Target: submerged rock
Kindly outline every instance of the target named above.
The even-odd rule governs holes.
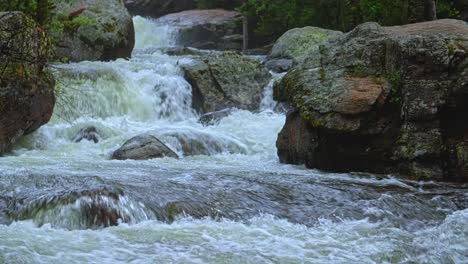
[[[158,139],[156,137],[149,135],[139,135],[127,141],[117,150],[112,154],[112,159],[121,160],[133,159],[134,160],[144,160],[156,158],[161,158],[165,157],[178,158],[178,155]]]
[[[255,110],[259,108],[264,87],[269,83],[271,76],[261,63],[244,57],[237,53],[233,52],[223,52],[225,53],[200,57],[195,63],[187,65],[183,65],[184,75],[188,82],[192,85],[193,93],[193,98],[192,102],[194,109],[202,113],[213,112],[232,107],[248,110]]]
[[[125,5],[129,12],[133,15],[147,16],[156,18],[167,14],[174,13],[182,11],[197,8],[194,0],[140,0],[124,0]]]
[[[0,13],[0,136],[0,153],[5,151],[22,136],[31,133],[50,120],[55,103],[54,88],[55,82],[53,76],[45,68],[48,58],[50,48],[48,40],[45,34],[33,20],[21,12]]]
[[[430,22],[394,27],[382,27],[375,23],[365,23],[348,33],[321,44],[319,48],[315,48],[274,87],[274,99],[293,105],[294,110],[288,117],[285,126],[279,135],[277,143],[279,159],[285,163],[304,164],[308,167],[340,172],[359,171],[378,173],[398,173],[409,178],[421,180],[443,180],[468,181],[466,170],[467,166],[468,114],[467,100],[468,96],[468,28],[464,22],[455,20],[439,20]]]
[[[185,156],[205,155],[208,156],[224,153],[246,153],[246,150],[244,146],[230,138],[199,131],[185,130],[178,130],[180,131],[166,132],[158,136],[160,138],[169,143]]]
[[[55,39],[57,48],[55,56],[58,60],[80,61],[87,60],[95,61],[100,60],[104,61],[113,60],[120,58],[129,58],[133,49],[135,40],[133,22],[132,18],[126,9],[121,0],[86,0],[82,1],[58,1],[54,11],[58,20],[63,24],[63,28],[60,29],[53,35]]]
[[[214,10],[191,10],[167,15],[158,19],[157,23],[167,24],[172,26],[178,28],[178,45],[184,46],[188,46],[201,49],[228,50],[241,50],[243,41],[242,16],[238,12],[216,9]]]
[[[219,111],[214,112],[210,112],[203,115],[199,118],[198,122],[204,125],[204,126],[208,126],[218,124],[221,120],[222,119],[228,116],[232,113],[232,109],[231,108],[227,108]]]
[[[94,143],[98,143],[100,138],[100,136],[96,128],[97,127],[91,126],[83,128],[76,134],[76,135],[73,140],[73,142],[78,143],[82,141],[84,139],[89,141],[93,141]]]

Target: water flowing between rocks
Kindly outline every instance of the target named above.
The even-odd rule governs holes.
[[[136,44],[132,59],[109,62],[88,62],[54,65],[53,70],[58,80],[59,99],[51,122],[20,142],[10,154],[0,160],[0,263],[119,263],[304,263],[396,263],[461,263],[468,259],[468,185],[405,181],[395,177],[363,174],[332,174],[279,163],[276,153],[275,140],[285,121],[285,114],[275,113],[270,84],[265,90],[261,108],[253,112],[237,110],[214,126],[205,127],[197,122],[199,117],[191,108],[191,85],[184,80],[180,65],[191,63],[191,56],[170,56],[164,50],[177,44],[177,35],[171,25],[158,25],[153,21],[135,16]],[[110,161],[110,154],[129,138],[149,131],[156,135],[180,155],[181,159],[164,158],[145,161]],[[207,142],[208,155],[183,156],[182,146],[174,139],[178,136]],[[73,138],[81,128],[93,126],[100,132],[100,141],[96,144],[86,141],[74,143]]]

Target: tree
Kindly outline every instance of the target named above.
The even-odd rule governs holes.
[[[437,18],[436,0],[425,0],[425,20],[429,21],[436,20]]]

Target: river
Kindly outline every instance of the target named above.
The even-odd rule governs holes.
[[[190,56],[168,56],[160,47],[175,46],[177,38],[172,27],[135,16],[136,45],[132,59],[109,62],[87,62],[52,65],[58,81],[58,101],[51,122],[17,144],[13,151],[0,159],[0,263],[468,263],[468,185],[403,180],[391,175],[373,175],[360,173],[334,174],[279,163],[276,153],[275,140],[285,121],[285,114],[272,112],[271,86],[265,88],[261,109],[254,112],[238,110],[215,126],[205,127],[197,122],[199,116],[191,108],[191,86],[183,79],[180,65],[191,62]],[[147,132],[154,134],[182,156],[182,151],[175,135],[201,141],[209,155],[188,156],[177,159],[166,158],[143,161],[110,161],[110,155],[129,138]],[[102,139],[96,144],[86,141],[73,144],[73,139],[80,128],[95,125]]]

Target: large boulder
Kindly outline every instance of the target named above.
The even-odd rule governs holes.
[[[157,23],[173,26],[177,29],[178,33],[177,45],[188,46],[201,49],[230,50],[241,50],[243,41],[242,17],[240,13],[233,11],[229,11],[218,9],[213,10],[192,10],[166,15],[156,20]]]
[[[134,15],[153,17],[156,18],[167,14],[174,13],[186,10],[195,9],[196,5],[194,0],[124,0],[125,5],[131,14]]]
[[[126,9],[121,0],[85,0],[81,1],[58,1],[54,12],[56,15],[57,25],[52,29],[57,48],[55,58],[61,60],[79,61],[88,60],[94,61],[99,60],[105,61],[130,57],[134,46],[135,40],[133,22],[132,18]]]
[[[118,149],[112,154],[112,159],[121,160],[144,160],[156,158],[161,158],[165,157],[178,158],[178,155],[158,139],[152,135],[145,134],[134,137],[127,141]]]
[[[342,32],[307,26],[309,27],[291,29],[285,33],[277,40],[272,49],[269,58],[274,62],[282,58],[282,63],[284,66],[286,60],[290,60],[301,61],[312,54],[318,53],[320,45],[327,41],[328,39],[342,35]]]
[[[20,12],[12,12],[10,13],[0,13],[0,153],[5,151],[22,136],[34,131],[49,121],[52,114],[55,102],[54,89],[55,82],[51,73],[44,69],[48,60],[50,47],[46,35],[31,18]]]
[[[340,172],[363,171],[378,173],[396,173],[416,180],[443,180],[468,181],[467,164],[468,118],[468,27],[463,21],[449,20],[428,22],[394,27],[382,27],[375,23],[367,23],[340,37],[331,39],[293,68],[274,88],[274,99],[293,105],[294,111],[288,117],[284,128],[279,135],[277,143],[279,158],[283,163],[304,164],[308,167]]]
[[[263,91],[265,87],[269,82],[272,76],[259,62],[245,57],[235,52],[225,52],[221,54],[214,54],[206,56],[202,56],[193,63],[183,66],[185,77],[192,86],[193,101],[192,102],[194,109],[201,113],[213,112],[233,107],[248,110],[257,110],[260,104]]]

